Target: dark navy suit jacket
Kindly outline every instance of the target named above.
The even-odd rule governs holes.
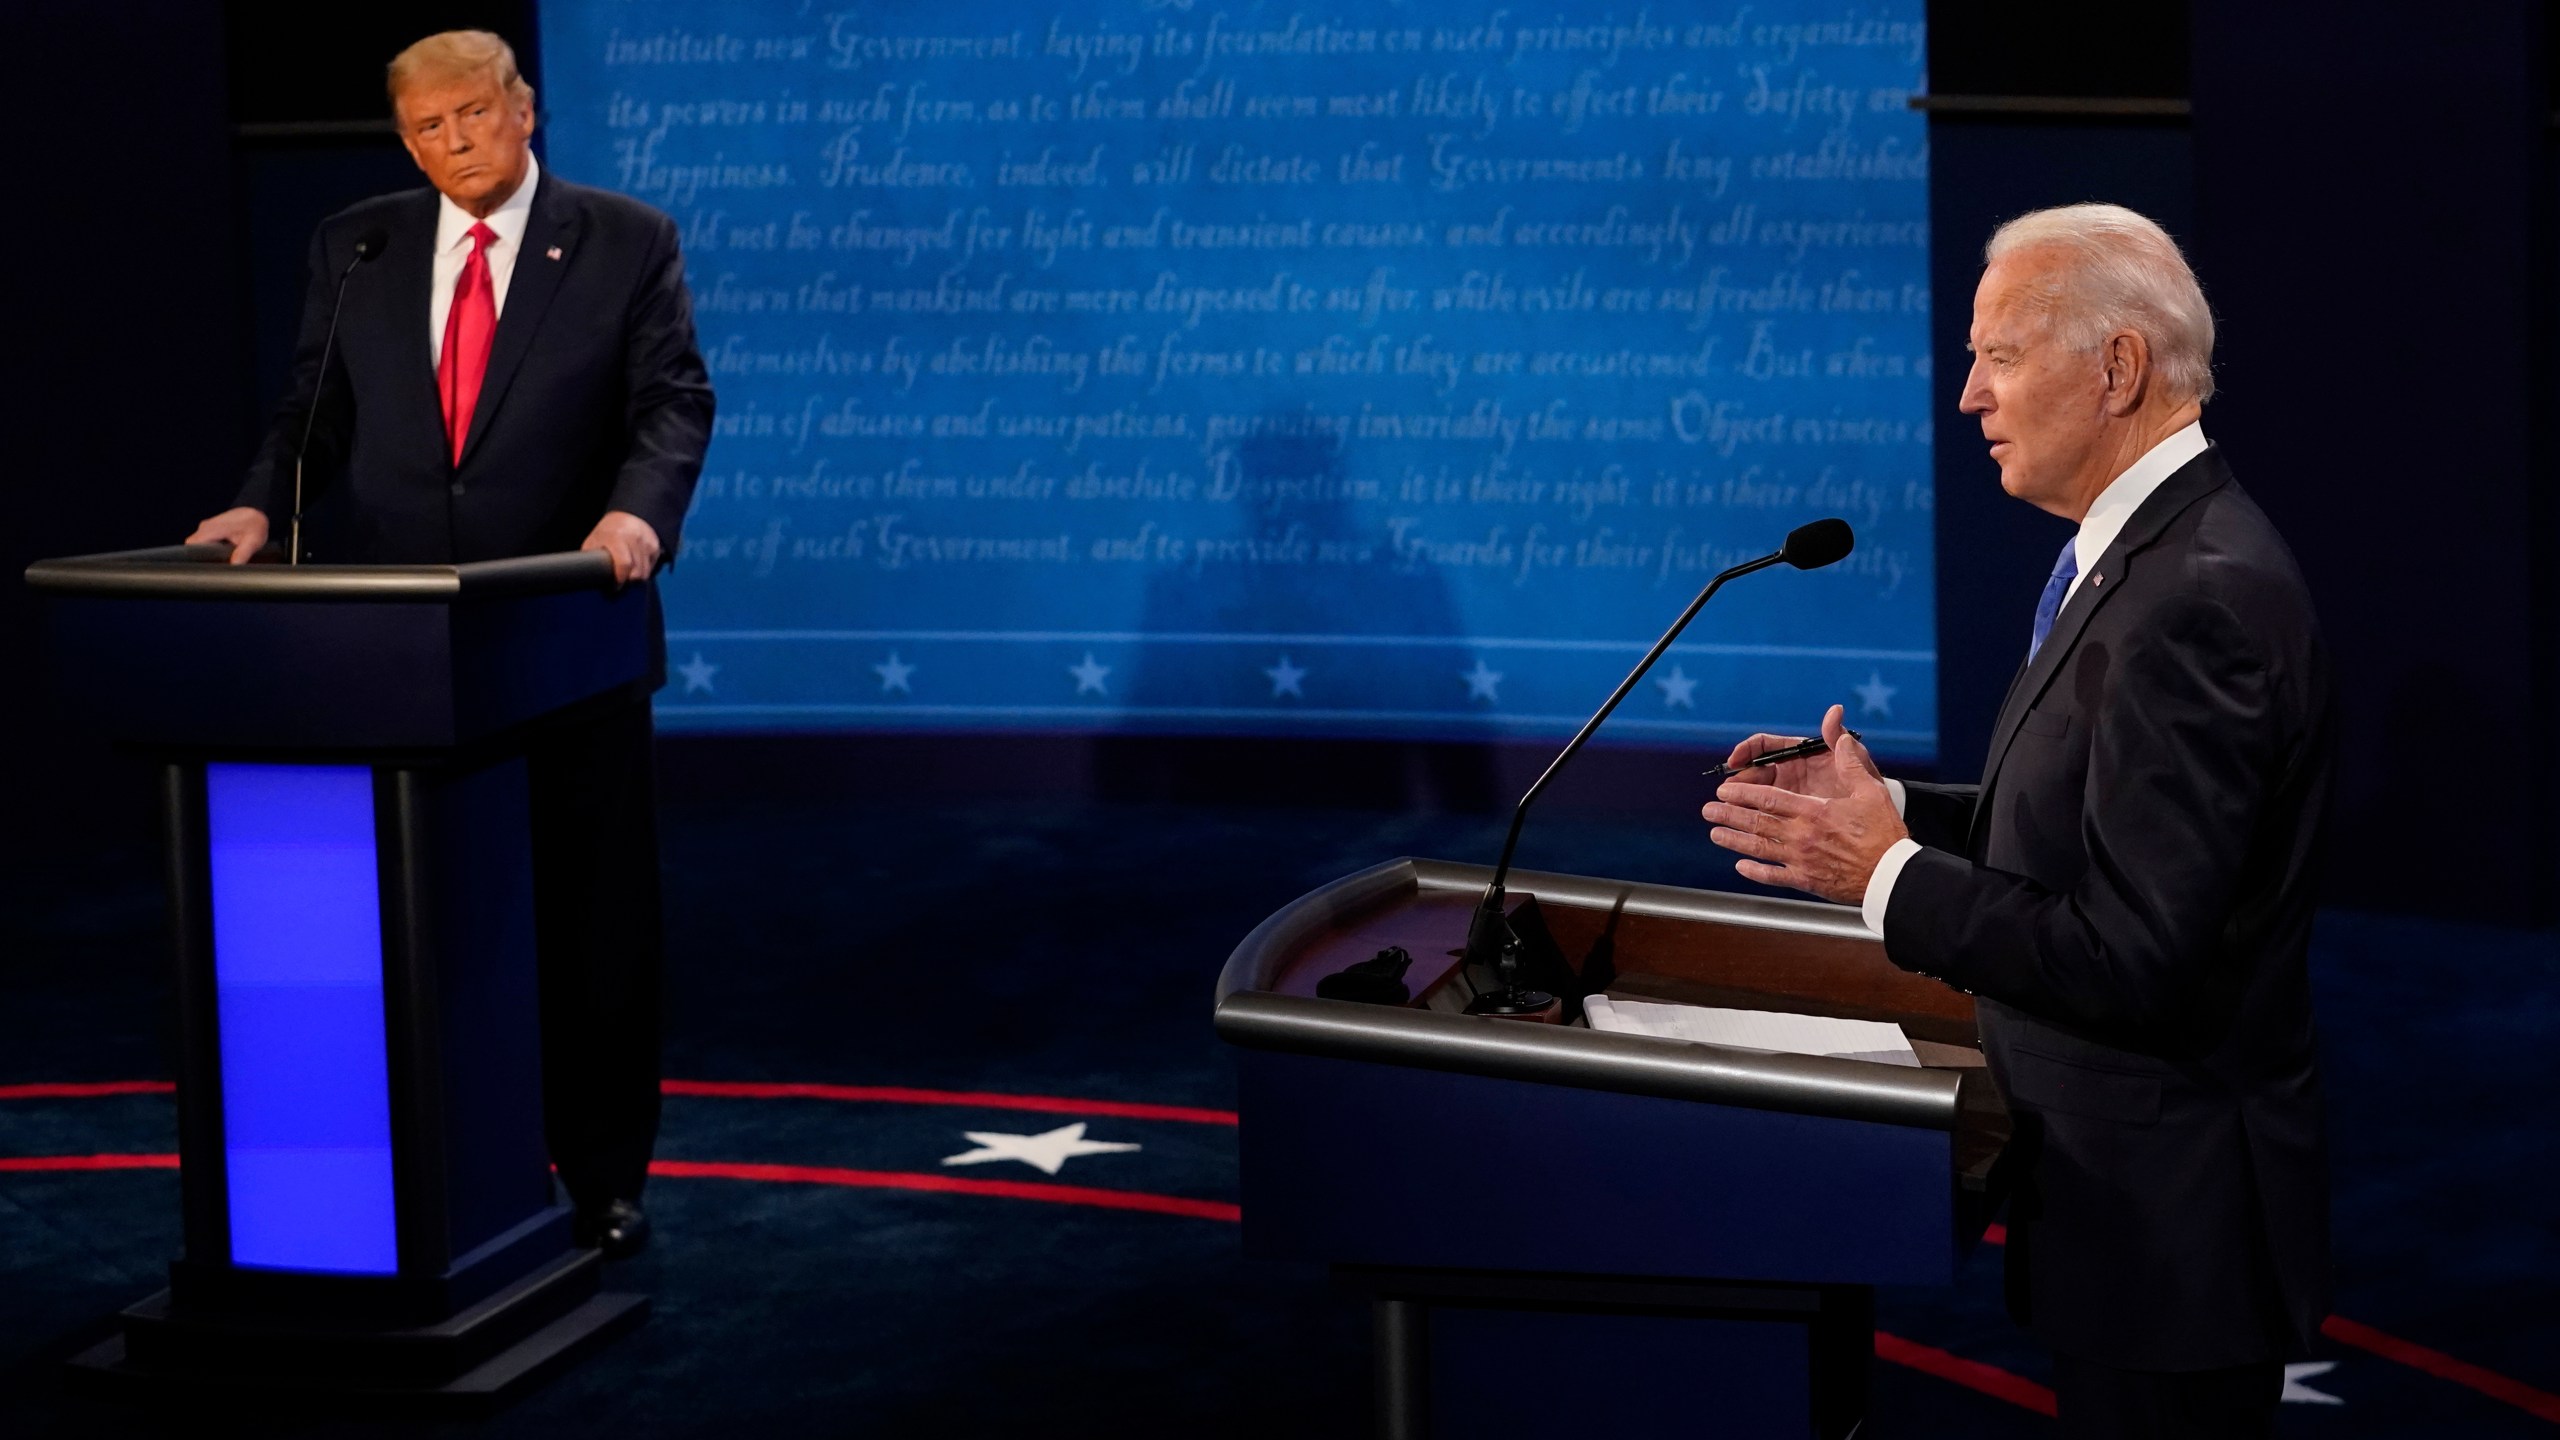
[[[648,522],[672,557],[710,434],[714,400],[695,340],[676,227],[662,212],[614,193],[566,183],[544,169],[534,194],[465,448],[457,466],[444,430],[429,341],[431,269],[439,196],[428,188],[367,200],[325,220],[314,236],[294,373],[237,501],[266,511],[280,537],[293,505],[293,457],[307,413],[319,409],[304,476],[307,493],[338,483],[337,534],[321,560],[369,563],[455,563],[577,548],[604,512],[622,509]],[[318,373],[334,288],[359,236],[378,225],[389,235],[387,249],[349,278],[329,375]]]
[[[2125,1368],[2172,1371],[2243,1365],[2302,1353],[2327,1310],[2328,1211],[2323,1123],[2306,957],[2337,738],[2330,665],[2302,576],[2274,528],[2210,448],[2162,483],[2090,570],[2006,698],[1979,787],[1909,786],[1906,821],[1922,849],[1898,877],[1884,921],[1889,958],[1975,993],[1988,1060],[2018,1123],[2007,1263],[2011,1307],[2029,1331],[2059,1352]]]

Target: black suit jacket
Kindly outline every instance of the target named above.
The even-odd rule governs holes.
[[[1975,993],[1987,1057],[2018,1122],[2008,1253],[2009,1302],[2021,1323],[2056,1351],[2127,1368],[2194,1371],[2300,1354],[2326,1312],[2328,1213],[2322,1113],[2306,958],[2337,736],[2329,661],[2303,580],[2282,539],[2209,448],[2144,501],[2062,610],[2045,646],[2012,682],[1979,787],[1910,786],[1906,818],[1922,849],[1899,876],[1884,921],[1889,957]]]
[[[539,178],[459,465],[445,436],[429,339],[431,271],[439,196],[428,188],[367,200],[327,219],[315,233],[294,373],[236,503],[266,510],[280,537],[293,506],[293,458],[307,413],[318,412],[305,470],[306,492],[341,483],[340,534],[322,560],[382,563],[454,563],[576,548],[607,510],[626,510],[651,524],[671,557],[707,445],[715,403],[695,341],[676,228],[663,213],[624,196],[561,181],[545,169]],[[377,225],[390,237],[386,250],[349,278],[329,374],[319,371],[336,278],[352,259],[356,238]]]

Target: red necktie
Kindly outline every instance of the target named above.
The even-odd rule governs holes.
[[[454,463],[459,464],[485,374],[497,317],[486,249],[498,237],[486,224],[475,224],[466,235],[475,243],[458,276],[448,312],[438,366],[439,392]]]

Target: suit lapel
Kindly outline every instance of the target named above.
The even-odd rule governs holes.
[[[398,232],[377,263],[386,268],[387,323],[392,337],[393,370],[389,392],[401,414],[395,423],[405,432],[429,437],[434,452],[449,455],[436,376],[432,334],[433,262],[439,204],[436,192],[422,189],[417,202],[400,217]]]
[[[547,171],[540,178],[509,282],[505,306],[493,338],[490,357],[461,456],[466,463],[487,433],[575,254],[578,219]]]
[[[1976,835],[1991,812],[1989,803],[2001,766],[2023,720],[2061,669],[2099,608],[2124,589],[2137,553],[2150,546],[2172,519],[2224,483],[2228,476],[2217,451],[2209,448],[2170,476],[2134,513],[2063,607],[2045,641],[2013,682],[1996,723],[1981,782],[1981,794],[1975,810]]]

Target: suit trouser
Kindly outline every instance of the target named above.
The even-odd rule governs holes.
[[[651,711],[647,696],[622,701],[540,736],[528,754],[539,964],[545,1128],[553,1163],[578,1209],[592,1214],[614,1200],[637,1200],[644,1184],[659,1122],[663,945]]]
[[[2127,1370],[2057,1354],[2054,1359],[2060,1430],[2070,1440],[2259,1440],[2272,1436],[2284,1382],[2280,1361],[2198,1372],[2155,1372]]]

